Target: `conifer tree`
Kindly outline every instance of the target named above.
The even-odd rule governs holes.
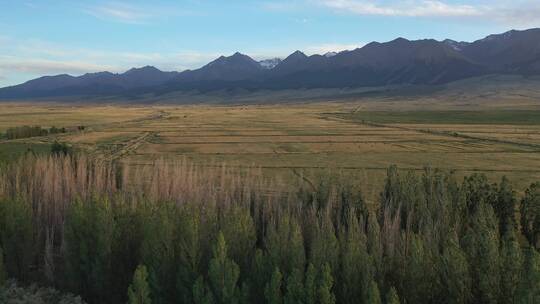
[[[133,281],[128,290],[128,304],[151,304],[150,289],[147,281],[148,275],[147,268],[143,265],[139,265],[136,270],[133,276]]]
[[[214,302],[213,296],[209,288],[205,282],[203,277],[199,276],[195,282],[193,287],[192,290],[193,295],[192,296],[193,301],[191,301],[195,304],[213,304]]]
[[[86,203],[79,202],[72,204],[67,217],[65,227],[67,281],[70,285],[73,292],[83,295],[89,302],[103,302],[110,297],[109,293],[113,290],[108,290],[111,264],[110,255],[111,257],[112,241],[114,229],[114,223],[112,220],[110,206],[107,201],[98,200]]]
[[[308,304],[316,304],[317,302],[317,272],[313,264],[309,263],[306,273],[305,284],[305,303]]]
[[[386,296],[386,300],[385,304],[400,304],[400,302],[396,289],[393,287],[391,287]]]
[[[153,302],[159,304],[172,302],[176,297],[177,286],[176,279],[178,275],[175,266],[176,262],[175,258],[176,234],[175,235],[177,209],[171,204],[161,204],[158,208],[147,210],[145,215],[144,230],[144,238],[141,247],[142,263],[147,267],[148,275],[148,280],[151,291]]]
[[[305,254],[303,238],[300,226],[294,218],[288,215],[282,215],[276,224],[271,224],[269,228],[265,241],[268,255],[273,267],[278,267],[282,270],[284,275],[288,275],[294,267],[304,267],[305,263]]]
[[[28,276],[30,266],[34,250],[33,243],[32,226],[32,217],[31,206],[25,201],[12,200],[0,201],[0,243],[2,246],[4,254],[4,264],[6,272],[9,276],[21,281],[25,282]]]
[[[265,293],[266,303],[271,304],[282,304],[283,302],[282,294],[281,289],[282,279],[282,275],[278,268],[276,268],[272,275],[270,282],[268,282],[265,289]]]
[[[517,289],[518,289],[520,281],[523,262],[521,249],[519,243],[516,238],[515,229],[512,224],[507,224],[511,227],[508,226],[502,240],[500,256],[501,254],[501,302],[506,303],[512,303],[516,302]]]
[[[6,273],[4,261],[2,248],[0,246],[0,289],[3,287],[6,282],[7,278],[7,273]]]
[[[322,267],[319,279],[318,290],[318,298],[320,304],[335,304],[336,300],[335,296],[332,290],[334,282],[330,266],[326,262]]]
[[[213,252],[213,257],[209,265],[209,277],[215,297],[217,303],[224,304],[238,303],[238,298],[237,298],[239,290],[237,284],[239,277],[239,267],[235,262],[228,258],[227,251],[227,247],[223,233],[219,232]]]
[[[366,292],[369,286],[369,282],[373,279],[374,272],[372,262],[367,252],[366,237],[355,216],[350,216],[348,222],[348,231],[340,233],[340,249],[341,253],[340,262],[340,269],[338,274],[339,286],[336,286],[337,299],[339,303],[349,304],[358,303],[358,299],[363,299]]]
[[[271,262],[261,249],[256,249],[255,251],[251,273],[252,273],[251,280],[251,297],[252,301],[259,301],[264,298],[264,290],[268,281],[271,277]]]
[[[480,203],[473,215],[472,222],[463,239],[464,247],[467,254],[472,276],[472,289],[475,302],[484,303],[496,303],[500,293],[500,268],[499,253],[498,224],[492,208],[489,204],[484,203]]]
[[[381,298],[379,289],[377,284],[375,281],[371,281],[369,285],[369,288],[366,295],[366,299],[365,303],[374,304],[381,304]]]
[[[532,246],[536,247],[537,249],[540,248],[540,182],[538,182],[533,184],[525,191],[525,195],[522,200],[520,205],[521,223],[522,230],[524,235]]]
[[[298,268],[293,270],[290,276],[288,277],[287,282],[286,294],[284,300],[284,304],[300,304],[304,303],[304,295],[305,297],[304,285],[302,281],[302,273]]]
[[[444,246],[443,253],[441,258],[439,274],[439,280],[442,284],[441,289],[444,292],[439,296],[449,303],[457,303],[455,304],[467,303],[471,297],[471,279],[466,255],[460,247],[456,239],[456,235],[452,235],[447,241]]]
[[[529,304],[533,304],[540,303],[540,254],[533,247],[529,247],[529,248],[525,250],[523,268],[520,285],[518,291],[518,303]]]
[[[203,254],[201,235],[200,214],[192,208],[186,208],[180,212],[178,227],[178,232],[176,252],[176,260],[178,265],[177,278],[177,289],[178,297],[184,300],[185,304],[196,300],[191,297],[197,283],[205,285],[200,288],[206,286],[199,272]],[[200,278],[201,282],[194,282]]]
[[[223,218],[220,222],[220,228],[227,242],[228,252],[228,256],[239,265],[241,272],[246,272],[249,268],[253,250],[255,246],[256,238],[256,231],[253,219],[249,213],[249,210],[235,206],[231,206],[225,213]]]
[[[516,202],[515,193],[509,181],[506,177],[503,177],[498,189],[497,194],[497,198],[492,204],[499,221],[499,227],[500,235],[504,236],[508,228],[509,229],[517,229],[517,224],[515,218],[516,206]]]

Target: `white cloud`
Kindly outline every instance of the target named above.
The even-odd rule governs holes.
[[[84,11],[89,14],[95,17],[102,19],[115,21],[117,22],[134,24],[143,23],[149,20],[152,16],[150,13],[132,5],[119,2],[112,2],[106,3],[85,9]]]
[[[476,6],[463,4],[448,4],[444,2],[435,0],[421,0],[384,2],[382,1],[348,0],[321,0],[320,4],[329,8],[361,15],[399,16],[416,17],[426,17],[430,16],[439,17],[449,17],[476,16],[483,14],[481,8]]]
[[[322,55],[331,52],[339,52],[349,50],[354,50],[354,49],[362,47],[366,43],[350,44],[338,44],[328,43],[330,44],[325,44],[310,46],[305,49],[306,53],[309,54],[320,54]]]
[[[38,59],[21,59],[10,56],[0,56],[0,69],[4,71],[13,72],[48,74],[69,73],[76,74],[107,70],[116,70],[114,66],[96,64],[80,61],[62,61]]]
[[[460,19],[467,18],[475,22],[490,23],[517,28],[522,28],[540,26],[540,1],[536,0],[516,0],[512,1],[500,0],[485,0],[471,1],[467,4],[463,3],[450,3],[446,0],[407,0],[403,1],[393,0],[312,0],[311,2],[323,7],[332,9],[338,12],[342,12],[366,16],[370,15],[374,16],[421,17],[450,18],[456,18]]]
[[[135,4],[128,2],[111,1],[109,2],[104,2],[94,6],[86,7],[82,9],[85,13],[100,19],[110,21],[129,24],[146,24],[159,19],[166,19],[170,17],[174,17],[190,15],[201,15],[193,11],[180,9],[176,6],[167,7],[165,6]]]

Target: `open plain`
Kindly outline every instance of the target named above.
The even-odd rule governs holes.
[[[368,189],[379,189],[389,165],[397,165],[400,170],[421,171],[427,166],[455,172],[458,177],[475,173],[485,173],[494,183],[504,175],[514,182],[517,189],[525,189],[531,181],[540,180],[540,110],[533,105],[510,109],[483,106],[466,109],[458,106],[443,110],[424,104],[405,103],[403,107],[381,102],[353,103],[297,104],[292,105],[180,106],[149,106],[99,105],[74,107],[60,104],[2,104],[1,108],[0,133],[10,127],[32,124],[44,127],[66,127],[69,131],[64,134],[15,140],[3,140],[0,146],[0,158],[11,159],[23,153],[45,151],[53,141],[65,142],[96,157],[116,160],[133,167],[151,164],[157,160],[183,159],[205,166],[258,167],[267,175],[280,177],[286,182],[299,177],[313,182],[324,172],[356,179],[365,187],[365,196],[375,200],[378,194]],[[78,130],[76,126],[85,126],[84,130]]]

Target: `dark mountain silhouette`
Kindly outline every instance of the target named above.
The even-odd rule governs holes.
[[[256,90],[260,89],[335,88],[400,85],[435,85],[487,74],[505,74],[528,75],[540,74],[540,28],[521,31],[510,31],[502,34],[492,35],[472,43],[450,40],[438,41],[430,39],[412,41],[402,38],[384,43],[373,42],[354,50],[322,55],[308,56],[298,50],[282,60],[275,59],[258,62],[244,54],[236,53],[228,57],[222,56],[198,69],[179,72],[163,72],[151,66],[130,70],[119,75],[107,72],[91,73],[76,77],[68,75],[47,76],[32,80],[20,85],[0,89],[0,98],[17,98],[85,95],[160,94],[177,91],[204,91],[238,89]]]
[[[540,29],[529,29],[531,30],[519,31],[513,30],[502,34],[492,35],[480,40],[474,42],[464,47],[461,51],[464,55],[472,60],[492,69],[494,72],[509,73],[540,73]]]

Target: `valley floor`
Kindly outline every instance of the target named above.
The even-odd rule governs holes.
[[[74,130],[65,134],[0,142],[0,158],[10,159],[30,149],[39,152],[55,140],[68,143],[97,157],[118,160],[131,167],[149,164],[159,159],[170,160],[182,158],[207,166],[218,166],[223,163],[235,167],[261,167],[265,174],[280,176],[284,182],[301,177],[309,181],[315,180],[320,173],[330,171],[360,180],[367,198],[374,201],[378,195],[373,189],[379,189],[389,166],[395,164],[402,170],[421,171],[427,166],[456,172],[459,176],[483,172],[494,182],[507,175],[514,183],[517,189],[524,189],[533,181],[540,180],[540,111],[537,107],[512,109],[477,107],[467,109],[452,107],[446,110],[421,104],[398,107],[382,102],[255,106],[78,106],[30,104],[0,104],[0,133],[13,126],[30,125],[65,127],[86,126],[84,131]]]

